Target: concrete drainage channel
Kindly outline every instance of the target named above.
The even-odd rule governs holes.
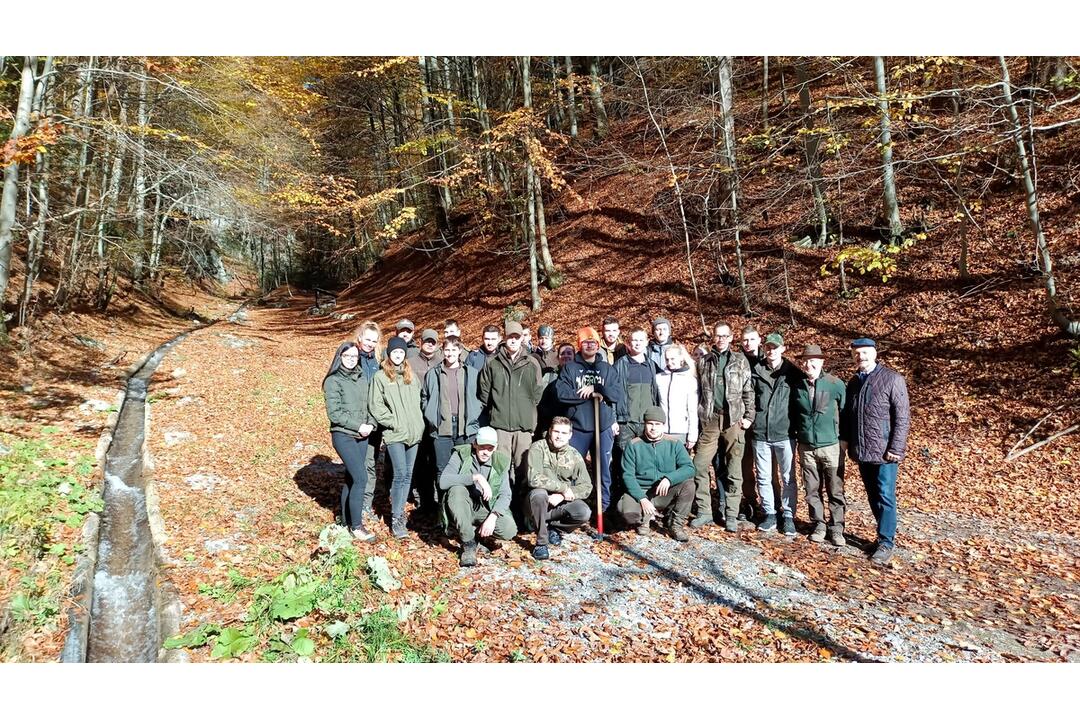
[[[123,401],[110,435],[102,438],[109,445],[104,457],[103,508],[100,518],[92,514],[84,527],[84,544],[88,549],[78,562],[72,592],[76,605],[70,612],[70,626],[61,657],[61,662],[154,662],[172,659],[160,649],[164,638],[175,633],[179,624],[179,602],[170,587],[162,583],[159,573],[160,516],[149,473],[151,467],[145,443],[149,424],[146,405],[149,382],[164,356],[190,333],[217,324],[217,320],[177,335],[154,350],[130,371],[123,395]],[[229,322],[240,323],[247,317],[243,304],[227,318]]]

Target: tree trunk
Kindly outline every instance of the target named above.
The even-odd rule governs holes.
[[[570,56],[564,56],[567,81],[568,85],[567,91],[568,93],[568,109],[570,124],[570,135],[572,139],[576,139],[578,135],[578,131],[576,107],[576,92],[573,68]]]
[[[596,137],[601,139],[607,136],[608,130],[608,117],[603,102],[600,83],[598,65],[598,58],[595,56],[590,56],[590,97],[596,119]]]
[[[53,300],[54,304],[61,307],[66,304],[68,292],[73,280],[65,271],[74,268],[81,249],[82,230],[84,215],[89,203],[89,185],[87,171],[90,161],[91,146],[87,130],[80,130],[81,141],[72,199],[72,208],[78,210],[84,210],[76,215],[72,239],[68,252],[61,255],[57,286]],[[78,88],[73,101],[73,118],[77,124],[84,118],[93,117],[93,70],[96,57],[90,56],[80,75]]]
[[[762,95],[761,106],[763,133],[767,135],[769,131],[769,115],[768,111],[769,101],[769,56],[763,56],[762,77]]]
[[[746,285],[744,263],[741,248],[741,232],[738,205],[739,186],[736,159],[736,144],[734,124],[732,74],[732,57],[723,55],[720,59],[718,74],[721,102],[722,124],[723,130],[724,160],[728,176],[726,185],[728,192],[731,221],[735,231],[734,237],[741,295],[744,315],[750,316],[751,311],[748,292]]]
[[[444,187],[430,181],[430,177],[439,175],[436,169],[440,163],[433,145],[429,145],[427,152],[429,164],[429,180],[428,184],[430,196],[435,209],[436,225],[439,231],[446,234],[450,233],[449,220],[449,214],[450,206],[448,193]],[[434,134],[434,124],[430,98],[428,79],[429,68],[426,56],[419,56],[419,63],[420,67],[419,78],[421,94],[421,108],[425,134]]]
[[[803,115],[803,126],[807,132],[804,136],[804,147],[818,227],[817,247],[824,247],[827,242],[828,214],[824,196],[819,151],[820,137],[814,130],[809,82],[804,60],[796,62],[796,69],[799,86],[799,94],[800,104]]]
[[[534,312],[539,310],[541,306],[541,300],[539,292],[536,226],[536,181],[534,168],[527,144],[524,148],[526,181],[525,195],[527,211],[525,221],[525,232],[529,255],[531,307]],[[531,112],[532,106],[530,62],[530,56],[522,56],[520,60],[524,106]],[[526,131],[531,135],[531,129]]]
[[[1039,268],[1043,274],[1048,310],[1051,317],[1061,330],[1071,337],[1080,337],[1080,319],[1070,318],[1058,303],[1052,261],[1041,223],[1038,206],[1038,198],[1023,138],[1023,131],[1012,94],[1011,82],[1005,57],[999,55],[999,62],[1002,73],[1002,89],[1011,126],[1010,131],[1016,147],[1025,190],[1030,226],[1036,242],[1037,257]]]
[[[35,156],[35,172],[37,183],[36,222],[28,234],[26,264],[23,292],[19,308],[19,325],[25,327],[28,322],[33,286],[39,271],[44,242],[46,220],[48,215],[49,197],[48,189],[49,173],[49,157],[39,151]],[[44,63],[42,72],[36,84],[32,112],[43,118],[51,115],[51,108],[46,108],[48,87],[53,66],[53,56],[48,56]]]
[[[880,139],[883,164],[884,199],[884,213],[888,226],[889,242],[894,245],[902,237],[904,230],[899,213],[892,157],[891,125],[885,80],[884,57],[874,56],[874,67],[878,98],[877,102],[880,113],[881,134]]]
[[[133,258],[132,278],[135,283],[140,283],[143,277],[144,263],[144,255],[146,251],[146,131],[148,124],[147,93],[148,89],[148,79],[145,58],[141,70],[138,89],[137,121],[139,129],[138,141],[136,147],[136,157],[134,181],[134,215],[137,246]]]
[[[6,335],[6,326],[3,310],[3,302],[10,277],[10,267],[13,242],[13,231],[16,215],[19,167],[18,163],[13,162],[4,167],[2,194],[0,194],[0,337]],[[15,140],[24,136],[29,128],[29,121],[34,89],[34,70],[37,60],[36,56],[25,56],[21,75],[19,97],[10,139]]]

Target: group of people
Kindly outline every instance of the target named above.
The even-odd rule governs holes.
[[[671,321],[660,316],[646,329],[634,328],[625,344],[617,318],[605,317],[601,333],[588,326],[578,329],[574,343],[556,344],[554,328],[541,324],[534,346],[529,329],[514,321],[484,327],[481,346],[467,352],[456,320],[445,321],[441,343],[437,330],[425,328],[416,344],[414,323],[402,319],[386,342],[376,322],[363,322],[354,341],[340,344],[323,383],[332,441],[348,472],[341,496],[341,518],[359,541],[374,541],[369,525],[380,448],[392,470],[390,527],[395,538],[408,537],[406,507],[411,494],[418,512],[438,512],[447,534],[461,541],[461,566],[475,565],[479,541],[509,540],[524,526],[536,534],[532,557],[544,561],[564,535],[588,523],[598,502],[585,456],[599,482],[601,513],[645,536],[658,521],[677,542],[689,541],[689,529],[716,523],[735,533],[742,523],[755,523],[759,531],[795,536],[798,485],[794,472],[797,451],[810,523],[809,540],[844,546],[845,457],[857,463],[878,528],[871,560],[887,564],[895,543],[897,470],[906,448],[911,414],[904,377],[878,362],[875,340],[861,337],[850,344],[856,371],[846,383],[824,371],[825,355],[818,344],[805,345],[796,364],[784,356],[787,349],[779,332],[762,337],[754,326],[744,327],[738,347],[729,323],[715,324],[711,343],[692,350],[673,340]]]

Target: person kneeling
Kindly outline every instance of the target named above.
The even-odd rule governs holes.
[[[633,440],[625,449],[622,461],[623,477],[627,492],[619,499],[618,510],[627,525],[635,527],[639,535],[649,535],[649,525],[659,510],[667,509],[669,530],[673,538],[681,543],[690,540],[685,526],[695,494],[694,477],[694,466],[685,445],[663,434],[666,417],[661,407],[652,406],[644,414],[644,430],[642,436]]]
[[[497,451],[498,437],[494,428],[486,426],[478,429],[474,443],[455,446],[450,459],[439,478],[440,489],[444,491],[443,506],[449,533],[460,538],[462,545],[461,566],[472,566],[476,564],[477,532],[481,538],[492,537],[503,540],[512,539],[518,531],[510,511],[511,487],[509,478],[510,456]]]
[[[572,433],[572,422],[566,417],[558,416],[553,419],[546,437],[536,441],[530,446],[527,457],[527,482],[529,489],[524,513],[537,536],[532,556],[539,560],[549,559],[548,545],[560,545],[562,535],[586,524],[590,517],[590,509],[584,499],[590,493],[591,483],[583,458],[569,443]]]

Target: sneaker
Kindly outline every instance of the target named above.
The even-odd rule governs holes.
[[[636,533],[640,536],[647,536],[651,535],[651,530],[650,525],[648,520],[643,520],[635,529]]]
[[[547,545],[536,545],[531,554],[534,559],[539,560],[547,560],[550,556]]]
[[[890,546],[880,544],[876,550],[870,558],[873,563],[880,565],[888,565],[893,554],[893,548]]]
[[[670,527],[670,533],[673,539],[681,543],[689,542],[690,537],[685,527],[679,525]]]
[[[829,532],[829,542],[836,547],[842,547],[846,546],[846,540],[844,537],[842,530],[835,529]]]
[[[376,541],[376,536],[372,533],[367,531],[363,525],[361,525],[350,530],[353,538],[362,542],[373,543]]]
[[[777,524],[775,514],[769,514],[764,519],[757,529],[762,532],[772,532],[776,530]]]
[[[552,546],[559,546],[562,541],[562,534],[556,529],[548,529],[548,544]]]
[[[816,525],[813,531],[809,537],[810,541],[816,543],[820,543],[824,541],[826,536],[826,530],[824,526],[820,525]]]
[[[738,520],[736,519],[728,518],[725,523],[725,531],[732,533],[736,533],[738,530]]]
[[[406,519],[404,515],[393,516],[391,526],[393,537],[400,539],[404,539],[408,537],[408,532],[406,528]]]
[[[696,517],[690,521],[689,526],[693,528],[699,528],[714,524],[714,521],[712,517],[708,515],[703,515]]]
[[[474,541],[463,543],[462,552],[459,563],[461,567],[469,567],[477,565],[477,543]]]

